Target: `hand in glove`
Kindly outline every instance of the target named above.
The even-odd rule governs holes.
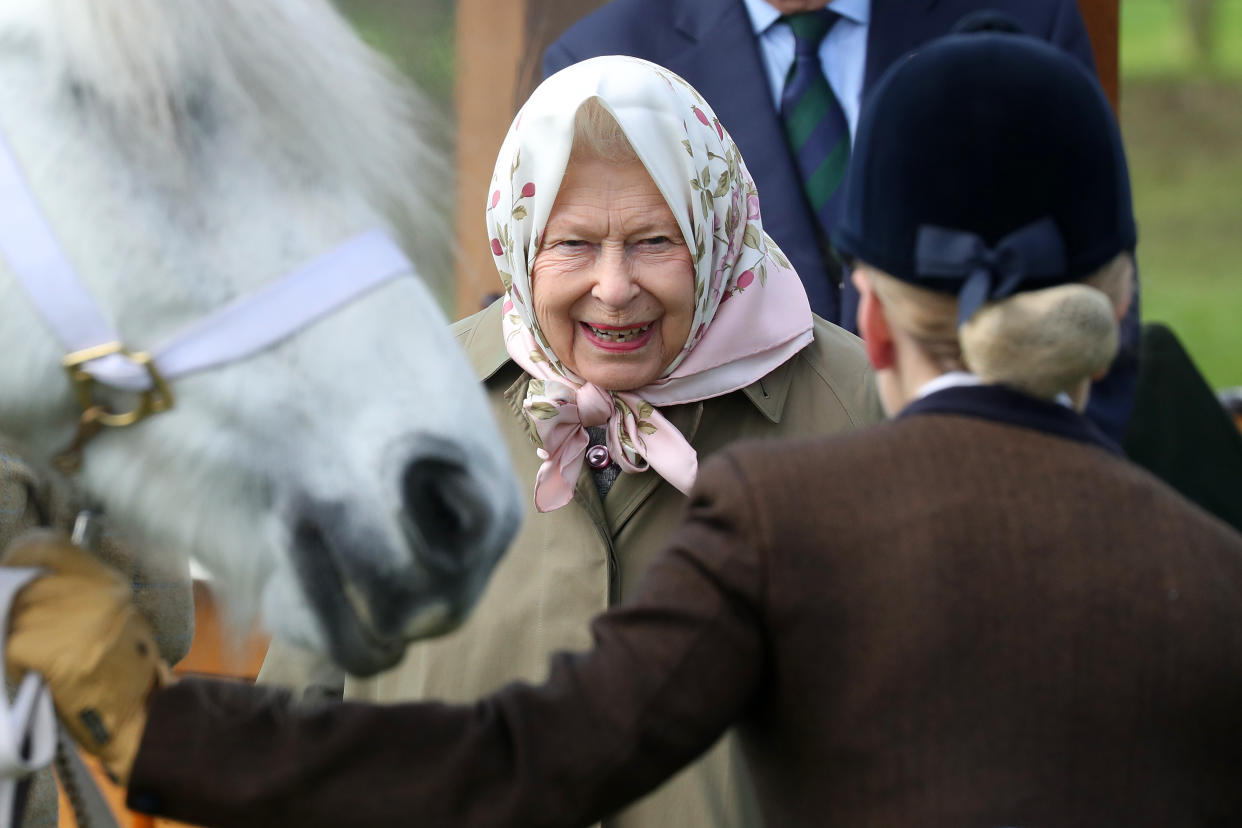
[[[35,671],[45,679],[59,715],[72,735],[86,749],[100,758],[109,772],[125,785],[146,723],[146,703],[151,691],[171,680],[166,666],[160,658],[149,625],[133,606],[130,584],[118,573],[55,532],[28,533],[11,544],[0,559],[3,565],[44,568],[48,573],[25,586],[17,595],[11,610],[6,669],[11,677],[19,678],[27,671]]]

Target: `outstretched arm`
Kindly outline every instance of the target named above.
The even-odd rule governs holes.
[[[209,825],[228,826],[383,824],[410,822],[428,826],[577,825],[595,820],[643,794],[708,748],[740,714],[758,685],[763,656],[757,609],[764,580],[748,513],[747,492],[726,460],[705,464],[702,479],[710,483],[694,496],[688,518],[656,562],[633,602],[598,618],[594,625],[595,648],[587,653],[558,655],[545,685],[513,684],[471,707],[427,703],[381,706],[353,703],[292,706],[287,694],[246,686],[185,680],[156,695],[130,783],[130,807]]]

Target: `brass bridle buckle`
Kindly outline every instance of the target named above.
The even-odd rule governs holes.
[[[52,463],[64,474],[75,474],[81,467],[83,449],[86,443],[105,427],[119,428],[133,425],[154,414],[173,408],[174,399],[169,386],[147,353],[130,351],[118,342],[111,342],[70,353],[62,359],[75,395],[82,410],[75,435],[68,446],[56,455]],[[129,411],[113,411],[96,398],[96,389],[102,385],[82,367],[87,363],[116,353],[144,368],[151,382],[151,388],[136,392],[138,402]]]
[[[166,411],[174,405],[174,398],[167,383],[156,367],[149,354],[143,352],[131,351],[118,342],[111,342],[70,353],[62,359],[78,402],[83,411],[80,423],[84,425],[89,422],[104,427],[125,427],[133,425],[156,413]],[[112,354],[119,354],[146,371],[151,382],[151,388],[137,392],[137,402],[133,408],[127,411],[112,411],[96,398],[96,388],[102,385],[81,366]]]

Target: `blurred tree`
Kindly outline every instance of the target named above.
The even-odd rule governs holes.
[[[1219,0],[1182,0],[1185,7],[1189,32],[1196,62],[1205,67],[1213,66],[1215,57],[1215,29],[1218,18]]]
[[[451,110],[454,72],[454,0],[333,0],[337,6],[354,25],[365,40],[388,56],[404,72],[412,78],[446,114]]]

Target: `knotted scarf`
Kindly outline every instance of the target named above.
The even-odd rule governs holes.
[[[697,473],[697,453],[658,407],[694,402],[742,389],[774,370],[812,341],[812,315],[801,282],[783,254],[762,228],[757,190],[733,141],[700,95],[680,77],[650,62],[612,55],[578,63],[545,80],[518,113],[500,151],[488,195],[487,221],[493,256],[506,288],[502,326],[508,354],[531,376],[523,406],[542,462],[534,487],[535,508],[545,513],[570,502],[589,442],[585,427],[606,426],[608,450],[624,472],[639,473],[651,469],[682,492],[689,492]],[[531,301],[531,269],[570,156],[576,111],[589,98],[597,98],[615,118],[676,218],[694,264],[694,312],[689,339],[657,380],[640,388],[619,392],[586,382],[563,365],[540,330]]]

